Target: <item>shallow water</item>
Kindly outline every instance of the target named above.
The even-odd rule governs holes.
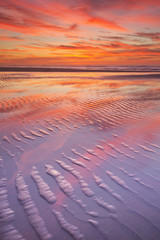
[[[160,232],[160,122],[160,81],[159,74],[155,72],[131,73],[124,73],[72,72],[68,73],[0,72],[0,211],[0,239],[48,239],[65,240],[76,239],[145,240],[159,240]]]

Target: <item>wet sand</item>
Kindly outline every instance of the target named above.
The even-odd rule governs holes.
[[[160,138],[160,81],[158,72],[127,73],[123,72],[38,72],[27,71],[7,72],[5,70],[0,73],[0,219],[0,239],[54,239],[58,240],[83,239],[101,240],[105,239],[116,240],[157,240],[160,235]]]

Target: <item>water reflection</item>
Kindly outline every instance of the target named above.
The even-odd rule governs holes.
[[[0,73],[0,145],[1,149],[0,166],[0,198],[2,195],[2,206],[7,206],[3,210],[0,206],[0,217],[2,221],[2,227],[0,233],[0,238],[8,240],[12,234],[16,240],[22,235],[25,239],[39,239],[43,234],[43,239],[60,239],[71,240],[70,236],[61,229],[68,225],[67,232],[72,229],[82,233],[88,240],[94,227],[94,235],[91,239],[106,239],[106,227],[108,231],[108,239],[156,240],[160,233],[159,223],[160,219],[160,193],[159,189],[160,177],[160,134],[160,82],[158,73],[83,73],[6,73]],[[57,201],[51,205],[41,196],[41,190],[47,196],[46,185],[56,196]],[[40,179],[33,181],[31,174],[34,165],[39,173]],[[74,189],[71,195],[66,195],[67,181]],[[52,166],[53,177],[46,173],[47,166]],[[44,232],[38,226],[43,225]],[[12,216],[12,221],[6,220],[6,215],[9,220]],[[28,229],[29,234],[24,230]],[[34,223],[36,217],[37,224]],[[131,220],[126,222],[126,218]]]

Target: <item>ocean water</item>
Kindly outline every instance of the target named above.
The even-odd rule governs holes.
[[[155,71],[146,72],[144,67],[142,72],[31,72],[0,72],[0,239],[11,240],[23,239],[30,240],[46,239],[67,240],[73,239],[112,240],[158,240],[160,236],[160,107],[160,73]]]

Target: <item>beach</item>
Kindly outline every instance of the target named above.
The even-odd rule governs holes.
[[[160,88],[159,71],[134,71],[130,70],[114,71],[91,71],[87,70],[75,71],[35,71],[24,71],[2,68],[0,74],[0,204],[1,236],[5,239],[35,239],[77,240],[82,239],[101,240],[105,239],[114,240],[157,240],[160,235],[160,150]]]

